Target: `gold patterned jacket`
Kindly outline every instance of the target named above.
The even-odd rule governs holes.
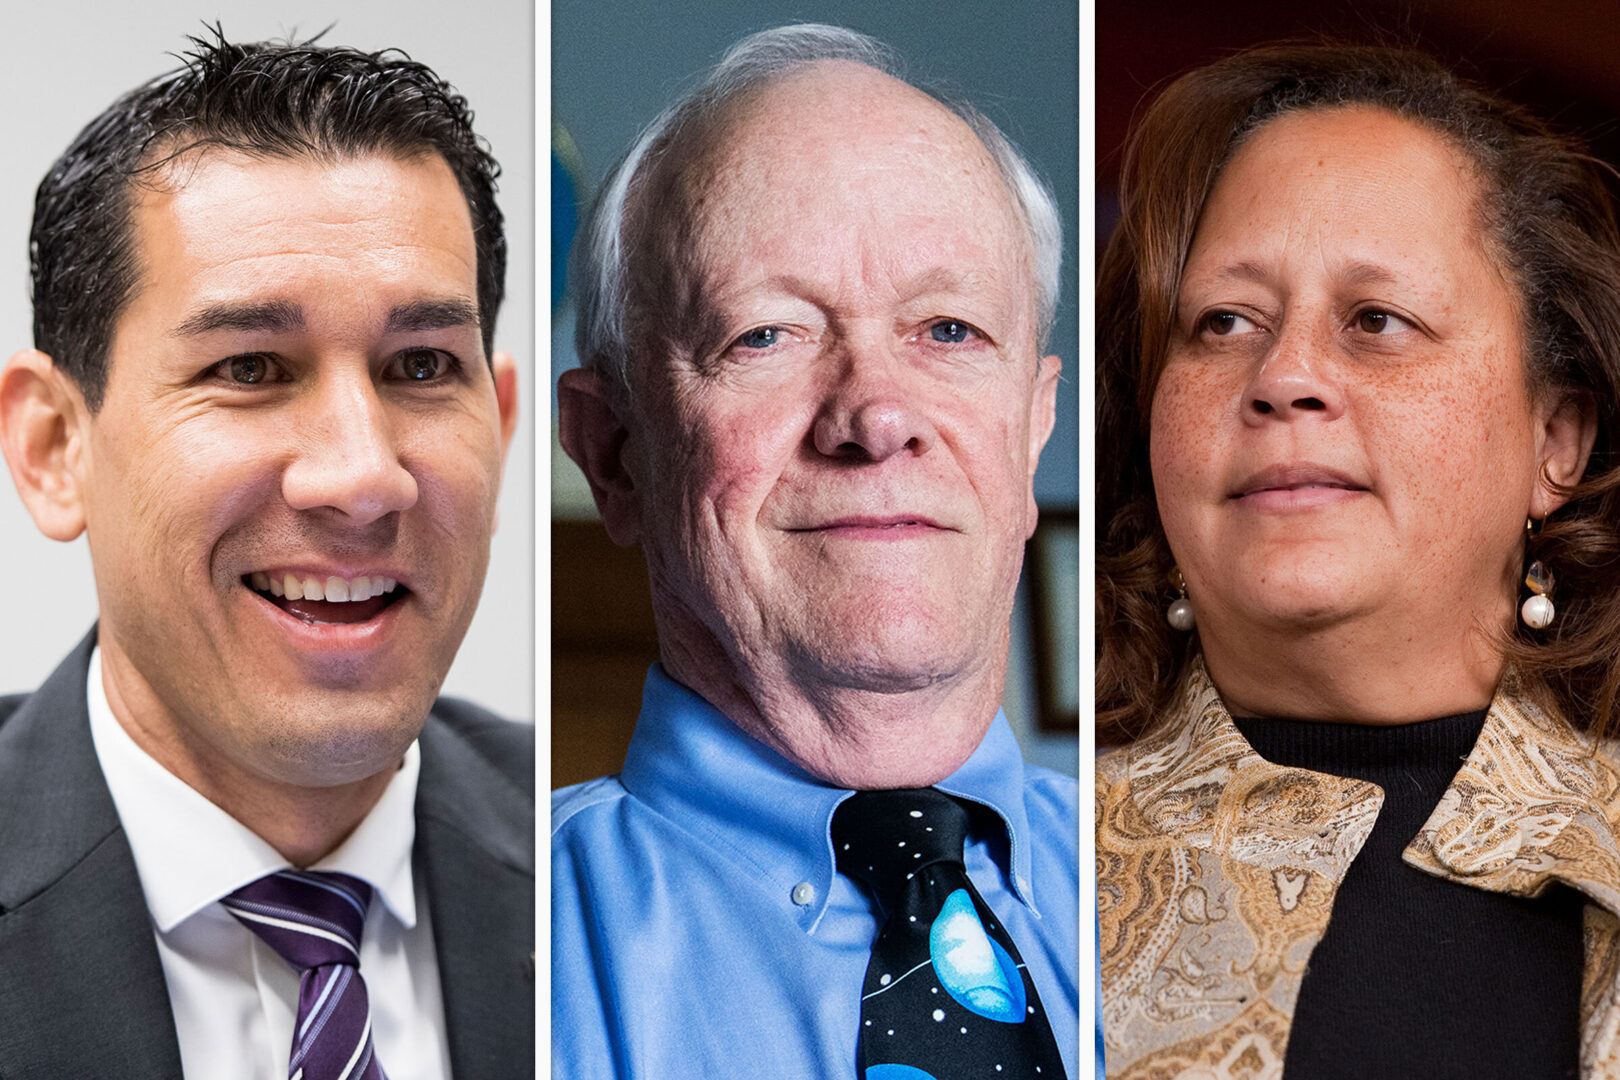
[[[1108,1077],[1133,1080],[1273,1080],[1279,1076],[1303,971],[1327,925],[1336,889],[1370,832],[1384,795],[1371,783],[1275,765],[1259,757],[1243,739],[1198,659],[1190,667],[1171,713],[1140,739],[1100,758],[1097,786],[1097,853],[1103,1008]],[[1585,894],[1585,965],[1581,1002],[1581,1061],[1584,1080],[1620,1080],[1620,841],[1620,776],[1613,742],[1596,747],[1562,719],[1543,711],[1506,681],[1491,704],[1477,743],[1429,819],[1402,854],[1407,863],[1437,876],[1486,890],[1533,897],[1558,880]]]

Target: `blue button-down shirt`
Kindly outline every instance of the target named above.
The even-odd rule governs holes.
[[[862,981],[882,915],[858,884],[837,874],[830,832],[832,812],[851,792],[825,785],[736,727],[710,704],[654,667],[648,677],[641,711],[622,774],[561,790],[553,796],[552,1027],[554,1077],[564,1080],[592,1078],[841,1080],[854,1077]],[[975,754],[938,788],[993,809],[1006,826],[1004,834],[970,837],[964,856],[969,876],[1016,943],[1042,1000],[1071,1078],[1078,1058],[1078,793],[1075,779],[1025,764],[1005,717],[998,715]]]

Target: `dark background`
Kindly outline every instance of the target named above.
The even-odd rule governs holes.
[[[1220,4],[1198,5],[1152,0],[1097,0],[1096,15],[1097,242],[1099,251],[1117,219],[1117,184],[1121,150],[1133,114],[1173,76],[1251,45],[1286,39],[1328,38],[1420,48],[1443,60],[1457,72],[1527,107],[1562,133],[1579,135],[1606,162],[1620,162],[1620,4],[1611,0],[1406,0],[1339,0],[1307,5],[1266,0],[1224,0]]]

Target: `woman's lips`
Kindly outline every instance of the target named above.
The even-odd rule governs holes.
[[[1367,487],[1341,471],[1312,463],[1291,463],[1264,468],[1241,481],[1229,497],[1247,508],[1266,510],[1293,509],[1333,505],[1353,499],[1368,492]]]

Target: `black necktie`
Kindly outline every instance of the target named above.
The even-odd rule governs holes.
[[[863,987],[857,1060],[859,1080],[1000,1080],[1004,1078],[1062,1080],[1064,1072],[1050,1025],[1014,944],[967,877],[962,854],[970,817],[967,806],[934,788],[857,792],[838,807],[832,826],[839,871],[864,883],[877,898],[887,918],[875,941]]]

